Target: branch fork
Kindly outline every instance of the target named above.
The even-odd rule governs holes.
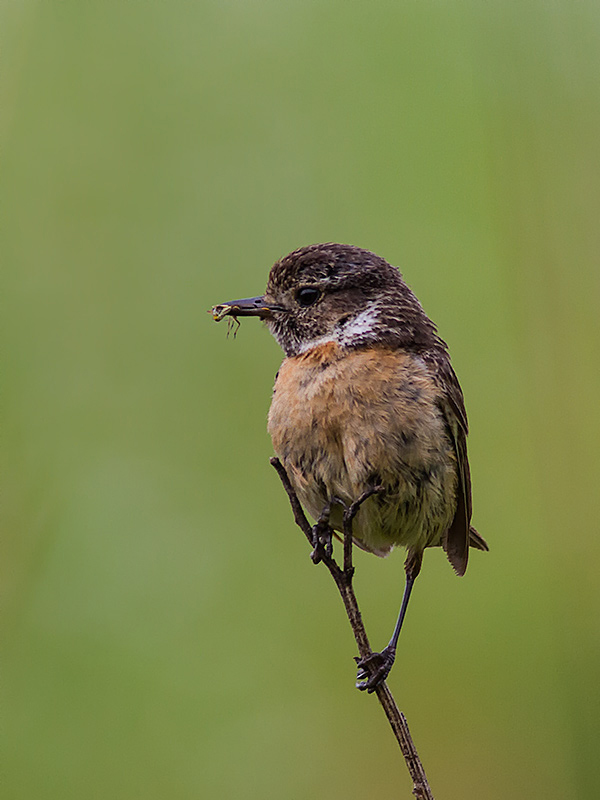
[[[353,503],[345,508],[343,516],[343,566],[339,565],[334,558],[331,542],[332,531],[329,525],[329,515],[332,503],[327,505],[314,528],[310,525],[285,469],[278,458],[271,458],[270,462],[277,472],[288,497],[296,523],[305,535],[313,549],[311,556],[314,563],[323,562],[329,571],[340,593],[359,651],[358,661],[364,661],[373,654],[362,619],[353,587],[354,568],[352,558],[352,523],[360,507],[369,497],[382,491],[383,487],[377,486],[367,490]],[[434,800],[423,766],[411,736],[405,716],[399,709],[387,684],[384,680],[374,690],[397,740],[413,783],[413,794],[417,800]]]

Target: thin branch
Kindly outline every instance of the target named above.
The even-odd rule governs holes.
[[[352,531],[353,521],[360,507],[367,499],[375,494],[378,494],[384,491],[384,486],[377,486],[367,490],[353,503],[345,510],[343,517],[343,528],[344,536],[343,540],[344,546],[344,565],[343,569],[346,574],[352,571],[352,578],[354,573],[352,562],[352,554],[353,544]]]
[[[348,619],[353,631],[361,660],[367,658],[372,652],[353,588],[354,568],[352,564],[352,522],[361,505],[368,497],[381,491],[382,487],[376,487],[362,494],[344,513],[344,552],[343,569],[323,548],[319,553],[320,558],[329,570],[342,598]],[[434,800],[423,766],[411,736],[405,716],[399,709],[386,683],[382,682],[375,691],[399,745],[413,783],[413,793],[417,800]],[[310,544],[314,545],[312,527],[308,521],[285,469],[278,458],[271,458],[270,462],[277,472],[290,501],[296,524],[302,530]]]

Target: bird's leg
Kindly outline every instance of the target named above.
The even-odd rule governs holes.
[[[331,509],[334,501],[329,499],[323,508],[319,517],[312,529],[313,549],[311,553],[311,558],[314,564],[318,564],[323,558],[323,556],[331,557],[333,552],[333,544],[332,542],[333,532],[329,524]]]
[[[349,506],[340,498],[336,496],[331,497],[324,506],[318,519],[312,530],[313,550],[310,557],[316,565],[323,559],[323,554],[331,558],[333,554],[333,531],[329,523],[331,512],[333,505],[340,505],[344,509],[343,518],[344,546],[344,568],[352,572],[351,555],[349,557],[347,550],[351,548],[352,538],[352,522],[363,502],[374,494],[378,494],[384,491],[384,487],[378,485],[368,489],[354,502]]]
[[[422,551],[409,551],[405,564],[406,582],[400,610],[394,631],[389,644],[380,652],[375,652],[363,659],[356,659],[358,669],[356,686],[361,690],[371,693],[386,679],[395,661],[397,643],[406,613],[413,585],[421,569],[422,557]]]

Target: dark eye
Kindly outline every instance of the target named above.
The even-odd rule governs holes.
[[[305,287],[298,290],[296,297],[297,300],[300,305],[306,307],[315,303],[319,298],[321,294],[320,290],[314,287]]]

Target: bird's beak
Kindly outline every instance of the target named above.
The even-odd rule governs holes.
[[[218,322],[226,316],[231,316],[235,318],[242,316],[257,316],[263,319],[270,318],[274,312],[286,311],[283,307],[267,303],[262,295],[258,297],[242,299],[228,302],[214,306],[211,311],[214,320]]]

